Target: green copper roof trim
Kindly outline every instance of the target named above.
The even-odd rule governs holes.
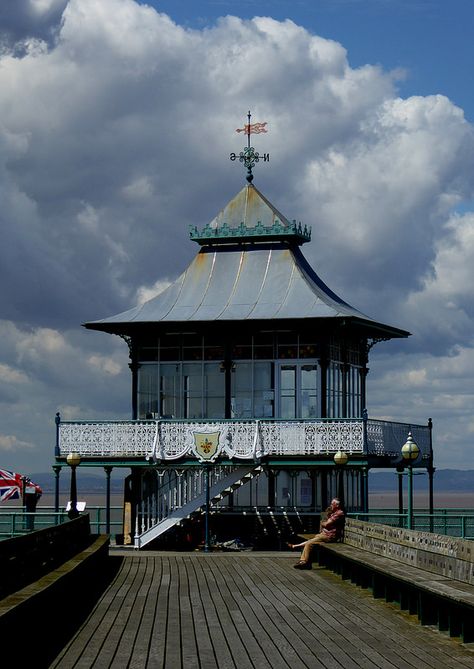
[[[190,226],[190,239],[197,242],[202,245],[217,242],[223,242],[234,243],[237,241],[267,241],[271,239],[276,240],[291,240],[300,245],[311,240],[311,227],[302,226],[301,222],[297,223],[295,220],[289,225],[276,220],[272,226],[264,226],[259,220],[255,226],[250,227],[241,222],[239,226],[235,227],[230,227],[225,223],[217,228],[207,224],[200,232],[196,226]]]

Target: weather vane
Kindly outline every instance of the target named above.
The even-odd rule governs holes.
[[[250,184],[253,180],[252,170],[256,163],[261,159],[265,162],[270,161],[270,154],[268,153],[261,155],[253,149],[250,143],[250,134],[255,134],[266,133],[267,122],[251,124],[251,114],[249,110],[248,115],[248,124],[244,124],[244,128],[237,129],[236,132],[246,134],[248,138],[247,147],[237,155],[236,153],[230,153],[230,160],[232,161],[239,160],[247,169],[247,174],[246,179]]]

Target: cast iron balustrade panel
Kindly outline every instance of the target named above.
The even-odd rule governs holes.
[[[423,459],[430,456],[430,430],[424,426],[373,420],[367,420],[367,446],[364,448],[364,421],[360,419],[322,419],[299,421],[267,420],[187,421],[183,420],[141,421],[107,421],[101,422],[71,421],[59,422],[59,432],[58,457],[64,457],[70,452],[74,451],[87,458],[122,458],[147,457],[167,461],[176,460],[185,457],[194,457],[194,433],[219,432],[219,443],[222,447],[221,456],[247,460],[265,456],[312,456],[332,454],[342,449],[349,454],[391,455],[396,456],[410,430],[420,449]]]

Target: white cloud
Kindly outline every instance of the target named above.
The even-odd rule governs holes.
[[[415,333],[408,342],[386,344],[391,353],[368,390],[379,411],[400,420],[442,411],[443,401],[457,414],[460,445],[470,425],[467,385],[472,349],[474,291],[470,271],[474,260],[473,213],[452,217],[453,207],[474,198],[474,134],[462,111],[442,95],[399,99],[396,88],[399,72],[387,72],[377,66],[350,67],[344,45],[313,35],[296,23],[261,17],[249,21],[227,16],[203,31],[185,29],[150,7],[127,0],[37,0],[35,4],[23,0],[0,10],[5,47],[0,58],[0,221],[3,236],[0,251],[0,278],[3,321],[0,325],[0,374],[17,376],[15,384],[1,386],[0,399],[8,409],[9,432],[27,443],[41,421],[64,405],[70,417],[125,415],[129,402],[128,351],[116,337],[81,331],[80,323],[114,314],[152,297],[184,270],[198,248],[188,240],[188,225],[206,225],[243,184],[244,170],[227,159],[230,152],[241,149],[244,139],[235,133],[250,106],[254,120],[268,121],[269,133],[253,139],[257,149],[271,154],[271,163],[256,166],[256,184],[285,215],[313,226],[313,242],[302,249],[324,280],[345,299],[371,316]],[[50,443],[50,424],[41,437],[43,446]]]
[[[173,282],[165,279],[156,281],[152,286],[142,286],[138,288],[136,295],[136,304],[141,305],[148,301],[162,292]]]
[[[21,441],[14,435],[6,435],[0,434],[0,451],[8,452],[22,450],[29,450],[33,448],[31,443]]]
[[[25,383],[28,379],[27,375],[21,371],[17,369],[13,368],[8,365],[4,364],[0,364],[0,383],[11,383],[15,384],[20,383]]]
[[[96,370],[100,370],[110,376],[117,376],[122,370],[122,366],[113,359],[111,357],[98,355],[91,355],[88,359],[88,364]]]

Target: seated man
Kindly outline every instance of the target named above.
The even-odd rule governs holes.
[[[321,542],[333,542],[337,541],[342,537],[345,521],[345,517],[342,505],[339,499],[335,498],[331,502],[328,512],[327,519],[321,522],[321,531],[312,538],[298,544],[289,544],[290,548],[304,547],[299,562],[294,567],[298,569],[311,569],[311,565],[310,556],[313,544]]]

